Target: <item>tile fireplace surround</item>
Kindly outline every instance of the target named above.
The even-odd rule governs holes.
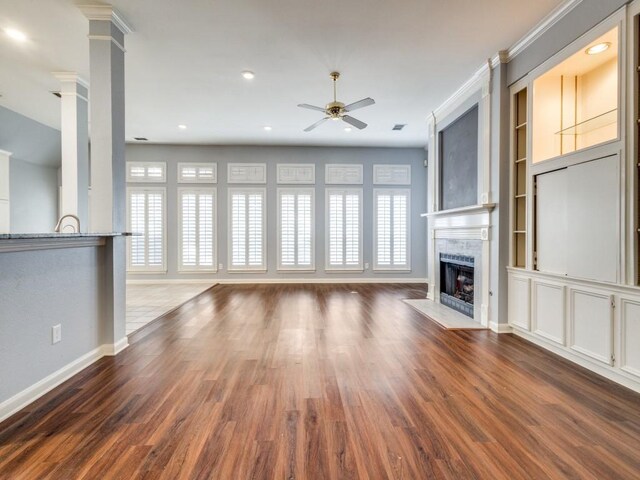
[[[474,257],[474,308],[473,319],[484,326],[489,327],[488,309],[489,303],[490,247],[490,213],[495,205],[489,204],[462,208],[453,210],[430,213],[423,215],[428,218],[429,228],[428,272],[433,288],[429,288],[428,298],[440,304],[440,257],[441,253]]]

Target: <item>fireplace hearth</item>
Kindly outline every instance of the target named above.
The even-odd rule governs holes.
[[[472,318],[474,317],[474,278],[475,262],[474,257],[452,254],[440,253],[440,303],[456,310]]]

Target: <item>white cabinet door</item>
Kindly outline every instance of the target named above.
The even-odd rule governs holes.
[[[613,341],[613,315],[612,296],[584,290],[570,289],[570,324],[571,338],[570,347],[574,350],[606,364],[612,365]]]
[[[567,168],[537,176],[536,221],[537,270],[548,273],[553,273],[565,275],[567,271],[567,177]]]
[[[508,287],[508,320],[509,324],[528,330],[530,330],[530,279],[516,275],[510,273]]]
[[[534,280],[532,289],[533,313],[533,331],[538,335],[561,345],[565,345],[565,287],[562,285]]]
[[[640,377],[640,299],[634,300],[625,298],[621,298],[621,303],[620,307],[621,315],[620,337],[621,341],[621,352],[620,367],[627,372]]]
[[[620,196],[619,157],[615,155],[569,167],[568,197],[568,242],[569,254],[567,258],[567,272],[570,276],[609,282],[617,282],[618,276],[620,228],[619,224],[620,208]]]

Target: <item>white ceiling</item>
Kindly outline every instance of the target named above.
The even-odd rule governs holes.
[[[426,116],[456,90],[488,58],[500,50],[510,47],[563,1],[557,0],[284,0],[113,0],[113,4],[136,30],[126,38],[126,137],[143,136],[156,143],[317,145],[372,146],[423,146],[426,142]],[[28,35],[28,41],[20,45],[0,33],[0,104],[51,126],[59,127],[58,99],[48,92],[58,88],[51,71],[77,71],[88,80],[88,22],[74,5],[89,1],[55,0],[1,0],[0,28],[18,28]],[[343,122],[328,122],[309,134],[301,130],[320,118],[322,113],[296,108],[298,102],[322,106],[331,99],[330,71],[341,71],[338,98],[347,104],[370,95],[377,103],[352,114],[370,125],[366,130],[345,132]],[[239,72],[252,69],[256,74],[254,81],[244,81]],[[408,124],[402,132],[390,131],[395,122]],[[177,124],[187,124],[187,130],[178,130]],[[269,133],[263,129],[266,124],[274,128]]]

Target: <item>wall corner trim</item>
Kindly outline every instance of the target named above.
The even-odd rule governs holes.
[[[499,323],[491,321],[489,325],[491,330],[499,334],[507,333],[511,333],[514,331],[513,330],[509,324],[503,323]]]

